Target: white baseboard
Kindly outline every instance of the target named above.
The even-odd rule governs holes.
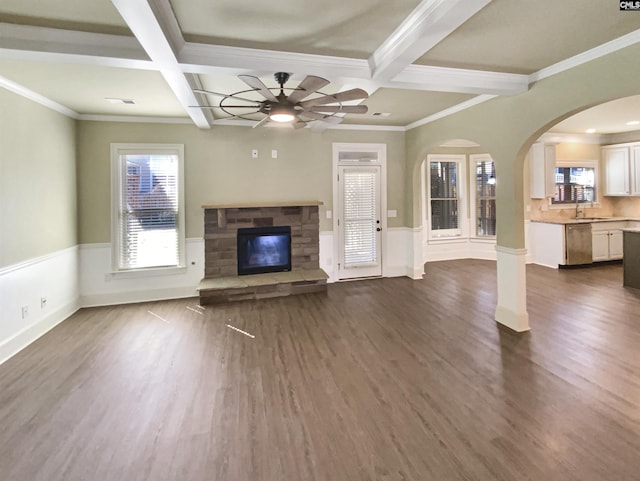
[[[82,307],[93,307],[156,301],[171,299],[186,298],[199,296],[196,287],[178,287],[176,288],[168,288],[148,290],[138,290],[113,293],[95,294],[91,294],[82,296]]]
[[[107,243],[95,244],[85,244],[80,246],[80,302],[82,307],[90,307],[151,301],[196,296],[198,284],[204,276],[204,240],[200,238],[191,238],[186,241],[186,257],[187,265],[185,269],[177,273],[161,272],[150,272],[133,277],[112,275],[111,262],[111,244]]]
[[[0,364],[16,354],[45,334],[76,312],[79,308],[79,304],[78,299],[52,312],[43,318],[19,331],[12,337],[0,343]]]
[[[415,242],[419,244],[422,234],[422,230],[404,227],[387,228],[383,244],[384,248],[382,258],[383,265],[382,269],[383,277],[397,277],[406,276],[415,279],[421,279],[424,271],[422,259],[418,256],[415,260]],[[337,282],[334,248],[335,248],[333,231],[320,231],[320,266],[329,276],[328,283]]]
[[[54,252],[0,269],[0,294],[2,298],[0,304],[0,361],[1,363],[24,348],[71,315],[79,308],[78,253],[77,245],[73,247]]]

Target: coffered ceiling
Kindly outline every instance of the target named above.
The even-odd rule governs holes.
[[[218,110],[192,107],[217,103],[218,97],[193,93],[195,87],[227,94],[249,88],[235,76],[242,73],[257,76],[269,87],[278,87],[272,75],[278,71],[291,72],[290,85],[295,86],[307,75],[317,75],[332,81],[322,92],[331,93],[358,87],[369,92],[367,115],[347,114],[341,123],[330,128],[355,128],[359,125],[407,129],[497,96],[524,93],[535,80],[640,41],[640,12],[619,12],[618,2],[606,0],[538,0],[529,3],[512,0],[330,0],[315,2],[295,0],[102,0],[3,0],[0,4],[0,85],[78,119],[141,119],[190,122],[202,128],[214,128],[219,122],[252,125],[252,121],[228,119]],[[607,129],[638,130],[625,124],[632,113],[621,113],[619,108],[606,110],[607,116],[618,117],[603,121]],[[106,98],[132,99],[135,104],[111,104]],[[579,130],[583,127],[578,121],[569,128]]]

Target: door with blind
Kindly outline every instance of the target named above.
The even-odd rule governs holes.
[[[337,221],[339,242],[338,279],[346,279],[377,276],[382,276],[381,247],[382,227],[380,194],[381,168],[377,165],[338,166],[338,216]]]

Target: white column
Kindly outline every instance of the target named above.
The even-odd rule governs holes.
[[[419,227],[412,230],[411,241],[412,254],[409,266],[410,266],[408,276],[415,280],[422,279],[424,274],[423,244],[423,227]]]
[[[516,249],[496,246],[497,256],[497,281],[498,299],[495,317],[496,321],[517,332],[530,331],[526,300],[526,249]]]

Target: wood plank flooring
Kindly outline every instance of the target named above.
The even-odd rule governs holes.
[[[497,326],[493,319],[496,299],[495,262],[468,260],[427,264],[425,280],[395,278],[332,284],[326,293],[198,308],[197,298],[82,310],[0,367],[0,478],[4,481],[165,481],[276,481],[560,480],[565,481],[640,480],[640,291],[623,288],[621,265],[559,271],[537,266],[527,266],[530,333],[518,334]]]

